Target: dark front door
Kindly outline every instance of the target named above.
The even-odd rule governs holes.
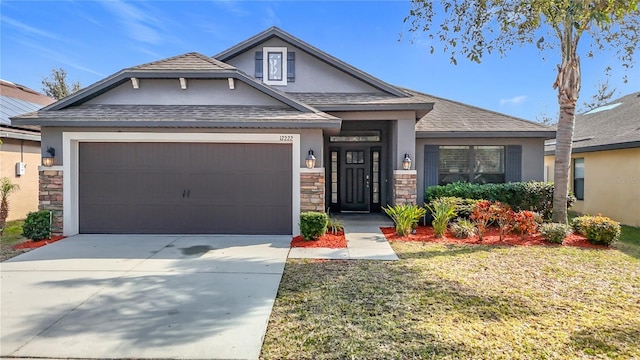
[[[370,152],[368,147],[362,147],[358,148],[350,148],[344,149],[341,153],[341,198],[341,209],[344,211],[362,211],[366,212],[370,211]]]

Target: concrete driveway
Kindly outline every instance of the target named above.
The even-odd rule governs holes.
[[[259,356],[263,338],[289,250],[289,236],[77,235],[27,253],[0,264],[1,286],[0,356],[6,357],[103,358],[239,359],[255,359]]]

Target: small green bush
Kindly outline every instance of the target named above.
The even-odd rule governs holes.
[[[460,239],[473,237],[475,234],[475,226],[472,221],[465,219],[458,219],[457,221],[450,224],[450,230],[454,233],[455,237]]]
[[[575,218],[571,220],[571,225],[575,232],[576,232],[585,236],[586,236],[586,229],[588,224],[591,220],[592,216],[581,216],[579,217],[575,217]]]
[[[517,182],[498,184],[474,184],[462,182],[458,182],[445,185],[432,186],[425,189],[425,202],[430,203],[435,199],[443,197],[455,197],[467,199],[498,201],[507,204],[515,211],[527,210],[539,212],[546,219],[551,219],[553,204],[553,183],[535,182]],[[567,207],[570,208],[575,201],[574,195],[569,195],[567,199]]]
[[[320,212],[304,212],[300,214],[300,228],[301,234],[304,240],[316,240],[327,232],[327,225],[328,227],[329,218],[326,213]]]
[[[332,234],[336,234],[340,231],[344,231],[344,226],[343,222],[337,219],[330,216],[328,218],[328,226],[327,224],[328,229]]]
[[[383,207],[384,212],[392,219],[395,225],[397,236],[406,236],[410,234],[412,229],[416,228],[420,218],[421,218],[426,214],[426,210],[423,208],[413,204],[401,204],[393,206]]]
[[[583,216],[577,217],[572,220],[572,226],[575,230],[577,232],[585,236],[590,243],[602,245],[610,245],[614,241],[618,239],[621,233],[621,228],[619,223],[609,218],[599,215],[597,216]]]
[[[545,223],[540,226],[539,230],[545,240],[549,242],[558,244],[562,244],[564,240],[571,232],[571,227],[565,224],[557,223]]]
[[[50,210],[41,210],[43,211],[33,212],[29,213],[23,224],[23,236],[27,238],[32,240],[37,241],[49,238],[51,230],[50,223]]]
[[[447,228],[448,224],[451,219],[455,217],[455,205],[451,203],[443,202],[435,202],[427,206],[431,213],[433,218],[432,224],[434,231],[435,237],[438,238],[442,237]]]

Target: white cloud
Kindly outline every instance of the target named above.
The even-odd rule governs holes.
[[[526,100],[527,96],[521,95],[512,98],[506,99],[502,99],[501,98],[499,102],[501,106],[508,105],[517,105],[522,104]]]
[[[45,31],[31,26],[23,23],[17,20],[4,16],[2,18],[2,22],[15,28],[19,30],[24,34],[33,35],[50,39],[57,40],[66,40],[64,38],[49,31]]]
[[[116,1],[103,1],[102,4],[111,12],[118,17],[132,38],[138,41],[155,45],[160,43],[163,38],[160,27],[161,22],[143,9],[137,7],[132,4],[118,0]]]

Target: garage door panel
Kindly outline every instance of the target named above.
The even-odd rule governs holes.
[[[84,233],[217,233],[240,234],[290,234],[292,229],[291,210],[292,159],[291,144],[137,143],[80,143],[79,205],[80,209],[80,231]]]

